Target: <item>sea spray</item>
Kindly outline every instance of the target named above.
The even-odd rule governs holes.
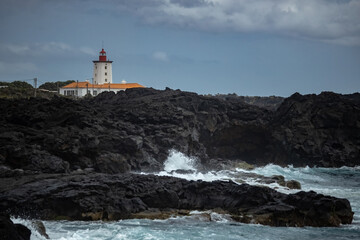
[[[349,240],[356,239],[360,239],[360,230],[359,226],[350,225],[342,226],[338,228],[323,228],[305,227],[301,228],[287,227],[274,227],[250,224],[243,224],[223,219],[219,221],[202,221],[201,218],[178,217],[165,220],[155,220],[139,219],[125,220],[114,222],[106,222],[54,221],[43,221],[51,240],[137,240],[149,239],[164,240],[175,240],[182,239],[201,240],[205,239],[218,240],[228,239],[245,240],[256,240],[273,239],[286,240],[290,239],[294,240],[313,239],[317,240],[340,239]],[[32,237],[31,240],[43,240],[43,238]]]
[[[228,175],[223,172],[218,172],[210,171],[205,173],[199,172],[196,166],[198,166],[198,160],[194,157],[189,157],[182,153],[175,150],[171,150],[167,159],[164,163],[164,171],[159,171],[161,172],[155,174],[159,176],[169,176],[186,179],[187,180],[200,180],[209,182],[219,180],[229,180]],[[178,171],[183,170],[185,171]]]
[[[266,166],[254,169],[253,172],[267,176],[272,175],[282,175],[286,178],[296,180],[302,183],[302,190],[307,191],[314,191],[322,194],[329,195],[341,198],[345,198],[350,201],[353,211],[355,212],[353,224],[360,226],[360,167],[354,167],[328,168],[317,167],[309,168],[311,167],[296,168],[292,166],[284,167],[277,166],[277,165],[270,164]]]
[[[197,163],[195,158],[189,157],[172,149],[164,165],[164,171],[155,174],[162,176],[171,176],[191,180],[214,181],[218,180],[223,181],[231,181],[239,183],[246,183],[252,185],[257,185],[266,186],[275,189],[280,192],[288,194],[295,193],[302,190],[307,191],[312,191],[341,198],[346,198],[350,200],[352,208],[355,213],[354,218],[354,224],[360,224],[360,167],[323,168],[317,167],[303,167],[297,168],[290,165],[286,167],[282,167],[274,164],[270,164],[250,170],[238,169],[217,171],[199,172],[196,167]],[[295,180],[300,182],[302,186],[301,190],[287,188],[275,183],[266,184],[259,179],[251,175],[246,175],[251,173],[269,177],[276,175],[280,175],[284,176],[285,180]],[[184,172],[177,172],[173,170],[193,170],[188,173]],[[242,177],[243,172],[247,177]]]
[[[188,157],[186,156],[182,153],[175,150],[171,150],[167,159],[164,163],[164,169],[166,172],[170,172],[181,169],[182,170],[196,170],[195,166],[196,160],[195,158]]]
[[[44,240],[49,239],[44,236],[44,234],[39,233],[39,229],[37,226],[37,220],[31,220],[19,218],[12,217],[11,220],[16,224],[21,224],[25,226],[29,229],[31,230],[31,240]]]
[[[316,239],[320,240],[335,239],[360,239],[360,167],[352,168],[348,167],[338,168],[312,168],[308,167],[296,168],[292,166],[282,167],[272,164],[252,170],[235,169],[224,171],[212,171],[204,173],[197,171],[197,160],[175,151],[171,151],[164,165],[164,170],[155,174],[184,178],[190,180],[196,180],[213,181],[217,180],[230,181],[236,181],[237,174],[246,173],[252,173],[266,176],[283,175],[286,180],[294,179],[301,183],[303,190],[308,191],[312,190],[316,192],[348,199],[355,213],[353,224],[342,226],[338,228],[315,228],[311,227],[297,228],[270,227],[261,225],[243,224],[231,221],[225,216],[210,212],[210,218],[200,218],[204,212],[193,211],[192,216],[176,217],[165,220],[156,220],[136,219],[111,222],[43,221],[50,238],[55,240],[106,239],[118,240],[123,239],[157,239],[161,240],[182,239],[250,239],[256,240],[271,239]],[[282,188],[277,184],[264,184],[285,193],[292,193],[298,191]],[[33,231],[30,220],[13,219],[16,223],[21,223],[27,226]],[[244,181],[250,184],[259,185],[255,178],[249,178]],[[35,232],[31,240],[43,240],[44,238]],[[191,171],[178,172],[174,171],[179,169]]]
[[[232,181],[238,184],[245,183],[252,185],[257,185],[266,186],[277,189],[285,193],[294,193],[299,190],[291,190],[275,182],[273,183],[268,183],[264,182],[261,176],[255,174],[251,174],[252,172],[248,170],[238,169],[215,171],[210,171],[204,172],[198,171],[199,161],[195,157],[187,156],[184,154],[175,150],[171,150],[167,159],[164,163],[164,170],[153,174],[160,176],[170,176],[184,179],[189,180],[200,180],[209,182],[216,181]]]

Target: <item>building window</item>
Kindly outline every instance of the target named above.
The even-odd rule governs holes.
[[[105,77],[105,82],[107,82],[107,79]]]
[[[107,76],[107,72],[105,72],[105,76]]]
[[[94,96],[98,95],[97,94],[97,90],[94,90],[93,93]]]
[[[68,90],[64,92],[65,96],[74,96],[75,95],[75,91],[73,90]]]
[[[107,66],[105,66],[105,69],[107,69]]]

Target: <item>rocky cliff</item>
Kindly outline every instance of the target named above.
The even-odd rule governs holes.
[[[283,165],[336,167],[360,165],[360,94],[342,95],[326,92],[319,95],[305,95],[295,94],[284,100],[275,111],[246,103],[237,99],[204,96],[177,90],[129,89],[124,92],[115,93],[103,93],[95,98],[76,100],[61,97],[0,100],[0,212],[50,219],[118,219],[136,217],[173,214],[185,214],[191,210],[220,209],[232,215],[233,219],[243,222],[253,222],[276,226],[337,226],[342,223],[351,223],[353,214],[348,200],[319,195],[313,192],[285,195],[270,189],[226,182],[196,182],[167,177],[137,175],[129,172],[161,170],[170,150],[174,149],[199,159],[202,170],[227,168],[238,162],[244,161],[252,164],[261,165],[272,163]]]
[[[113,173],[132,171],[152,171],[161,169],[170,149],[175,149],[188,155],[198,157],[204,165],[210,168],[218,168],[231,162],[242,161],[258,165],[273,163],[282,165],[339,167],[360,165],[360,115],[359,94],[343,95],[325,92],[319,95],[305,95],[295,94],[283,101],[276,111],[272,111],[231,99],[226,100],[213,97],[200,96],[194,93],[184,92],[167,89],[163,91],[151,89],[131,89],[117,94],[105,93],[93,99],[73,100],[61,97],[56,97],[50,100],[37,98],[10,100],[0,99],[1,112],[0,121],[0,154],[1,172],[6,175],[11,175],[15,168],[30,172],[62,173],[74,170],[91,168],[98,172]]]
[[[359,153],[360,145],[360,94],[344,95],[337,94],[330,92],[324,92],[318,95],[305,95],[295,94],[288,98],[283,103],[275,113],[272,122],[272,134],[274,138],[281,142],[286,150],[288,162],[297,165],[302,165],[331,167],[350,166],[360,165],[360,157]]]

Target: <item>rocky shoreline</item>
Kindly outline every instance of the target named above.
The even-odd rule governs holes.
[[[298,167],[312,166],[335,167],[360,165],[360,94],[344,95],[326,92],[319,95],[305,95],[295,94],[283,101],[275,112],[249,104],[239,100],[200,96],[196,94],[177,90],[130,89],[117,94],[104,93],[92,99],[73,100],[62,97],[56,97],[50,100],[38,98],[6,100],[0,99],[1,114],[0,119],[0,164],[11,169],[22,169],[29,172],[62,173],[91,168],[97,172],[110,173],[121,173],[130,171],[160,171],[171,149],[199,158],[203,166],[212,169],[225,168],[234,163],[243,161],[259,166],[272,163],[284,166],[291,164]]]
[[[192,181],[171,177],[127,173],[119,175],[94,173],[84,173],[80,174],[60,174],[34,175],[21,177],[15,180],[12,178],[2,179],[0,205],[0,211],[10,210],[11,214],[31,218],[54,220],[114,220],[144,217],[153,218],[165,218],[171,215],[186,215],[189,211],[196,210],[204,211],[208,210],[221,211],[230,215],[233,220],[245,223],[255,223],[273,226],[313,226],[317,227],[334,226],[351,223],[353,215],[349,201],[345,199],[341,199],[310,192],[301,192],[287,195],[266,187],[253,186],[246,184],[238,184],[231,181],[216,181],[212,182]]]
[[[103,93],[95,98],[76,100],[56,96],[51,99],[34,98],[26,99],[0,99],[1,114],[0,119],[0,212],[35,218],[48,219],[116,220],[138,217],[165,217],[173,214],[186,215],[192,210],[211,210],[227,213],[236,221],[258,223],[274,226],[337,226],[351,223],[353,215],[349,201],[310,192],[302,192],[286,195],[265,187],[258,187],[230,182],[214,182],[188,181],[175,178],[133,174],[133,172],[156,172],[162,170],[169,151],[173,149],[198,159],[200,171],[231,169],[242,164],[261,166],[271,163],[280,165],[336,167],[360,165],[360,94],[343,95],[327,92],[316,95],[301,95],[297,93],[279,102],[272,100],[270,107],[261,107],[249,104],[242,98],[222,96],[218,97],[204,96],[178,90],[158,90],[148,89],[131,89],[117,93]],[[275,181],[281,185],[298,186],[295,182],[286,183],[281,176],[274,179],[265,179],[261,181]],[[266,99],[261,99],[259,106],[266,106]]]

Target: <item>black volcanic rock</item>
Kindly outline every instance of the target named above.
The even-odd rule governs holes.
[[[252,164],[263,165],[270,163],[299,166],[320,166],[331,167],[360,165],[360,119],[359,94],[343,95],[326,92],[319,95],[305,95],[295,94],[284,100],[277,110],[273,111],[247,104],[242,99],[201,96],[194,93],[168,89],[162,91],[149,88],[131,89],[117,93],[103,93],[92,99],[73,100],[62,97],[55,97],[51,100],[38,98],[10,100],[0,98],[0,107],[2,111],[0,118],[0,164],[12,171],[1,171],[7,176],[17,169],[21,169],[27,174],[38,172],[49,173],[65,173],[80,169],[93,169],[98,172],[110,173],[130,171],[159,171],[172,148],[198,158],[205,167],[217,169],[221,166],[232,162],[245,161]]]
[[[336,226],[352,222],[351,206],[347,200],[320,195],[313,192],[285,195],[268,188],[240,185],[230,182],[216,182],[188,181],[175,178],[128,174],[127,171],[160,171],[171,149],[199,158],[201,170],[216,169],[227,169],[243,161],[257,165],[272,163],[283,165],[336,167],[360,165],[360,119],[359,94],[341,95],[327,92],[319,95],[305,95],[295,94],[284,100],[280,106],[271,110],[248,104],[241,100],[202,96],[192,93],[168,89],[163,91],[146,88],[131,89],[117,93],[103,93],[95,98],[75,100],[62,97],[47,99],[35,98],[10,100],[0,99],[1,114],[0,119],[0,211],[46,219],[121,219],[168,211],[222,209],[231,214],[237,221],[258,223],[276,226]],[[301,187],[295,182],[286,182],[278,176],[269,180],[290,187]]]
[[[20,224],[14,224],[11,220],[8,215],[6,215],[0,214],[0,239],[3,240],[30,240],[31,232],[28,228]]]
[[[328,167],[355,166],[360,164],[360,106],[358,98],[359,94],[345,95],[336,94],[331,92],[324,92],[319,95],[301,95],[297,93],[286,99],[276,112],[272,121],[272,136],[284,145],[288,158],[284,162],[298,166],[305,166],[303,165],[315,166],[313,165]]]
[[[114,220],[136,217],[143,212],[169,211],[173,209],[192,210],[208,210],[221,209],[230,214],[235,220],[247,223],[251,222],[274,226],[338,226],[342,224],[348,224],[352,222],[353,214],[348,200],[326,196],[312,192],[302,192],[286,195],[269,188],[253,186],[245,184],[239,185],[233,182],[217,181],[213,182],[191,181],[169,177],[162,177],[151,175],[126,174],[118,175],[87,173],[89,174],[55,175],[35,175],[22,177],[17,180],[10,178],[2,180],[0,187],[0,212],[8,212],[16,215],[48,219],[91,220],[105,219]]]

